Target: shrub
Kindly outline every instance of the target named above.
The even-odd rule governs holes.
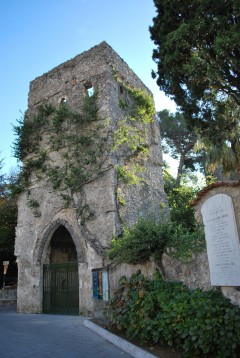
[[[170,249],[168,254],[186,263],[191,258],[193,253],[196,254],[203,251],[205,247],[203,228],[196,226],[195,231],[183,227],[182,225],[175,222],[165,222],[159,223],[153,218],[147,219],[143,218],[139,218],[135,225],[131,228],[124,225],[122,236],[113,238],[109,252],[109,258],[116,263],[123,263],[136,264],[143,263],[149,260],[152,255],[156,261],[161,262],[161,258],[164,251],[167,247]]]
[[[143,218],[139,218],[137,222],[132,228],[125,226],[123,228],[123,233],[121,238],[116,237],[112,240],[111,244],[111,248],[109,251],[109,257],[117,263],[126,262],[124,263],[134,264],[143,263],[149,260],[150,256],[154,254],[156,256],[160,257],[165,247],[169,234],[169,227],[168,223],[160,224],[152,219],[148,220]]]
[[[123,276],[120,281],[120,287],[115,293],[113,298],[110,302],[106,311],[106,315],[112,324],[116,326],[120,329],[125,330],[130,337],[136,337],[145,342],[166,344],[176,349],[182,350],[182,357],[191,357],[195,356],[206,357],[210,354],[214,354],[215,357],[236,357],[236,350],[240,348],[240,308],[234,305],[217,290],[203,291],[199,289],[192,291],[188,290],[182,283],[164,281],[158,273],[153,280],[147,280],[139,271],[128,280]]]

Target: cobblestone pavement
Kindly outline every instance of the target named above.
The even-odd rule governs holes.
[[[83,325],[84,317],[78,316],[65,316],[37,314],[17,314],[14,308],[0,307],[0,358],[81,358],[127,358],[131,356],[122,351],[98,335],[87,328]]]

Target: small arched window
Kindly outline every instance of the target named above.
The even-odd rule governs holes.
[[[93,86],[91,82],[88,82],[84,84],[86,94],[90,97],[93,96],[94,92],[94,90]]]
[[[126,88],[125,86],[124,88],[124,86],[120,84],[118,88],[119,90],[118,89],[119,100],[122,105],[127,105],[129,102],[128,96],[128,92]]]
[[[76,77],[72,77],[72,86],[75,86],[77,82]]]
[[[66,104],[67,102],[67,101],[66,97],[63,97],[60,102],[60,104]]]
[[[58,103],[59,105],[63,105],[67,104],[68,100],[68,96],[67,95],[63,95],[59,98]]]

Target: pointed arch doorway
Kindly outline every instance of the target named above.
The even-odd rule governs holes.
[[[43,265],[43,313],[77,315],[79,314],[79,281],[78,272],[77,251],[71,235],[64,225],[60,225],[55,231],[52,236],[49,245],[47,258],[49,263]]]

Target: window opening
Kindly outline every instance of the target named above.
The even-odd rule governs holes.
[[[67,100],[64,96],[61,100],[60,104],[66,104],[67,102]]]
[[[124,94],[124,88],[121,84],[120,87],[120,96]]]
[[[119,85],[119,100],[122,104],[127,105],[129,101],[128,98],[128,92],[126,88],[122,85]]]
[[[72,80],[72,84],[73,86],[76,85],[76,77],[73,77]]]
[[[93,86],[91,82],[89,82],[84,85],[85,86],[85,90],[86,94],[90,97],[93,96],[94,92],[94,90]]]

